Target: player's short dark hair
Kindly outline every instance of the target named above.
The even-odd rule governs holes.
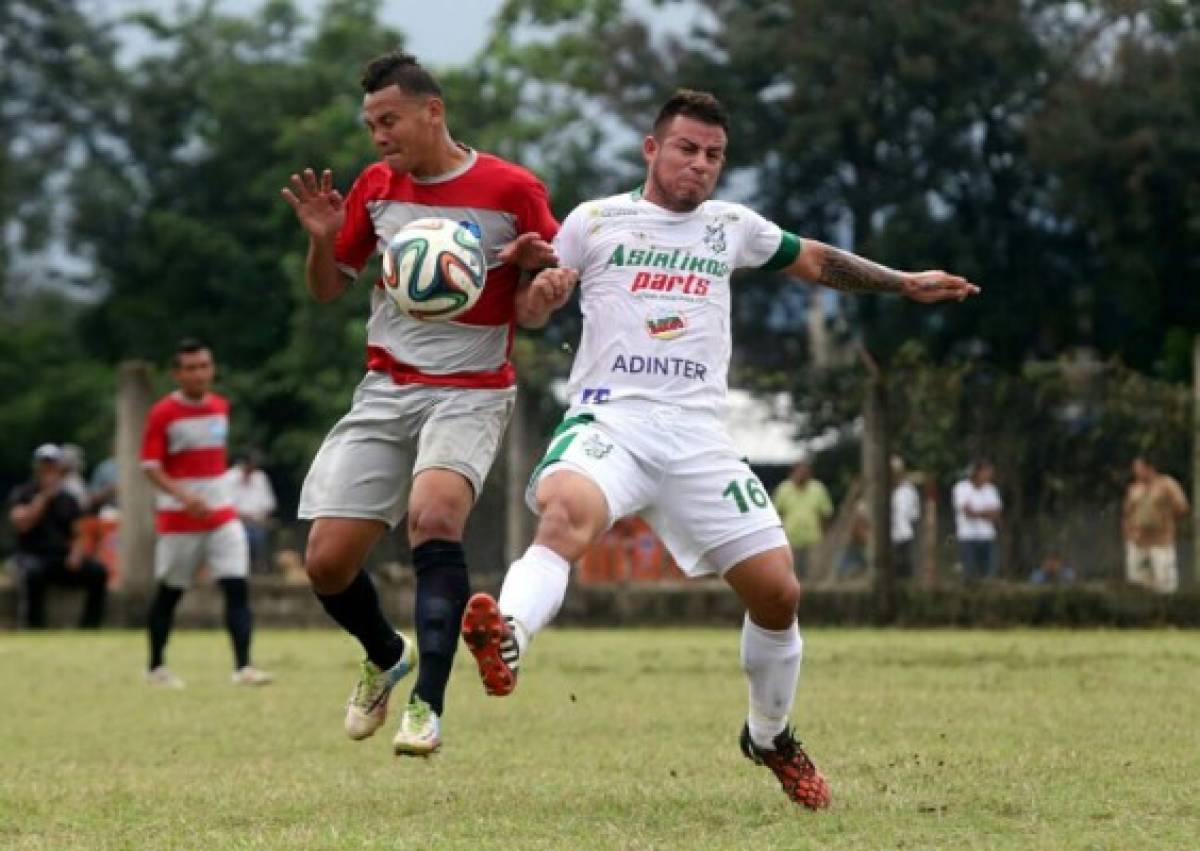
[[[361,79],[361,86],[365,94],[372,94],[394,84],[404,93],[413,96],[442,97],[442,90],[434,77],[412,55],[398,51],[393,51],[373,59],[365,66]]]
[[[178,341],[172,356],[172,366],[177,368],[180,364],[183,355],[192,354],[202,351],[209,351],[209,346],[198,338],[192,337],[185,337]]]
[[[723,104],[711,93],[687,89],[678,89],[674,95],[663,104],[653,124],[653,132],[657,136],[665,125],[677,116],[684,116],[704,123],[717,125],[728,132],[729,116]]]

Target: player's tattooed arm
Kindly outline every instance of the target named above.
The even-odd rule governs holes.
[[[835,289],[856,294],[869,293],[899,293],[903,291],[904,279],[900,273],[850,253],[826,245],[819,267],[817,282]]]
[[[785,272],[840,291],[856,294],[888,293],[901,295],[923,303],[930,303],[948,300],[961,300],[980,291],[978,287],[964,278],[937,270],[914,273],[900,272],[854,254],[814,240],[803,240],[800,252]]]

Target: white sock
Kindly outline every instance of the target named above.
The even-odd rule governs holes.
[[[749,703],[748,726],[752,741],[760,748],[773,749],[775,737],[785,729],[794,701],[798,682],[803,649],[803,642],[796,623],[784,630],[768,630],[754,624],[747,613],[744,621],[741,646],[741,662],[749,683]]]
[[[525,554],[511,565],[505,577],[498,603],[500,611],[513,619],[519,648],[523,654],[533,636],[550,622],[557,613],[565,596],[570,570],[570,563],[548,547],[535,544],[529,547]]]

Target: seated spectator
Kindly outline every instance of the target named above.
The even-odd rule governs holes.
[[[1075,581],[1075,573],[1073,569],[1065,560],[1061,552],[1054,550],[1050,550],[1045,555],[1040,566],[1034,570],[1030,577],[1030,583],[1038,585],[1059,585],[1070,584]]]
[[[117,492],[119,477],[119,469],[117,460],[115,456],[109,456],[103,460],[93,469],[89,484],[90,501],[93,509],[99,510],[110,506],[114,508],[118,506]]]
[[[84,451],[80,446],[72,443],[64,443],[60,447],[64,472],[62,486],[76,501],[83,510],[87,511],[90,506],[90,495],[87,483],[83,476],[83,472],[86,462]]]
[[[61,448],[53,444],[43,444],[35,451],[33,460],[34,474],[32,480],[15,488],[10,495],[10,519],[17,533],[15,560],[23,584],[26,620],[30,628],[45,628],[45,596],[48,585],[83,587],[87,592],[80,625],[86,628],[96,628],[102,623],[106,592],[107,571],[101,563],[84,555],[82,542],[76,542],[75,527],[83,514],[82,507],[66,489],[64,483],[66,472]]]
[[[252,450],[237,458],[226,474],[226,485],[229,498],[246,530],[250,551],[251,567],[254,572],[267,572],[270,568],[268,556],[271,516],[276,509],[276,497],[268,476],[259,468],[261,460],[258,453]]]

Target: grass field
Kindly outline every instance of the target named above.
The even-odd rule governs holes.
[[[237,690],[228,683],[229,650],[222,633],[180,632],[169,647],[170,664],[190,685],[182,692],[151,691],[140,682],[144,636],[133,632],[0,635],[0,848],[427,848],[431,849],[770,848],[1196,848],[1200,832],[1200,634],[1176,632],[940,632],[809,630],[796,718],[810,752],[831,781],[835,803],[828,813],[810,814],[788,803],[768,772],[743,760],[735,745],[746,702],[734,630],[550,631],[539,639],[515,696],[485,699],[465,655],[452,682],[443,753],[431,760],[397,760],[390,755],[391,730],[356,744],[341,733],[342,705],[354,678],[355,647],[335,632],[263,632],[257,637],[256,660],[281,675],[278,684],[258,691]]]

